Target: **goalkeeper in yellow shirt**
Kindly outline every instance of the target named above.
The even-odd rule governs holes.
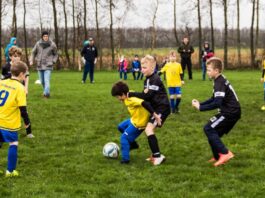
[[[179,111],[179,105],[181,101],[181,87],[184,83],[183,78],[183,73],[182,68],[180,63],[176,62],[176,52],[174,51],[170,51],[169,59],[170,61],[163,67],[159,73],[159,74],[166,73],[166,80],[169,93],[170,97],[170,101],[171,111],[173,113],[178,113]]]

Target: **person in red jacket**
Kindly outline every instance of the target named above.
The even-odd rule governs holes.
[[[125,56],[121,56],[121,58],[119,60],[118,66],[118,70],[120,74],[120,78],[121,80],[123,75],[124,80],[127,80],[127,76],[128,62],[124,57]]]
[[[210,46],[208,41],[205,41],[204,44],[202,52],[201,50],[202,66],[202,80],[205,80],[206,74],[206,61],[210,58],[214,56],[214,53],[212,49],[210,49]]]

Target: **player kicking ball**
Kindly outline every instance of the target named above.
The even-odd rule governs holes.
[[[200,111],[204,111],[216,109],[219,109],[219,113],[211,118],[208,123],[204,126],[204,130],[213,153],[213,158],[208,161],[210,162],[214,162],[214,166],[218,166],[224,164],[234,157],[234,155],[224,144],[221,140],[221,138],[224,134],[228,134],[229,132],[234,126],[241,117],[241,110],[238,98],[233,88],[227,79],[222,75],[223,67],[222,61],[219,58],[213,57],[206,62],[207,70],[207,74],[210,78],[214,80],[213,95],[210,99],[200,103],[197,99],[192,99],[192,106],[193,106]]]

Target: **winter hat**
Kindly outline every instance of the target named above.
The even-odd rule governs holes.
[[[48,31],[43,31],[42,33],[42,37],[45,35],[49,35]]]

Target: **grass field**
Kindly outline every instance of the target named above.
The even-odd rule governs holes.
[[[187,81],[183,88],[183,99],[180,105],[181,111],[180,115],[170,115],[164,126],[156,132],[162,153],[168,158],[163,165],[155,167],[144,160],[151,154],[144,133],[139,138],[140,149],[131,152],[131,163],[127,165],[120,165],[119,160],[110,160],[102,157],[102,148],[105,143],[112,141],[119,143],[119,133],[116,128],[117,124],[128,117],[127,109],[110,95],[111,86],[118,78],[118,74],[113,72],[96,72],[95,77],[96,84],[81,84],[81,72],[53,72],[51,84],[51,98],[47,100],[41,97],[42,88],[34,83],[37,78],[37,73],[31,73],[28,100],[28,108],[32,123],[35,139],[26,139],[24,129],[20,133],[19,157],[17,169],[20,173],[20,178],[5,178],[1,174],[0,185],[0,197],[40,197],[44,198],[65,197],[156,197],[264,197],[265,187],[264,173],[265,163],[264,159],[265,153],[264,146],[265,113],[260,110],[263,100],[263,89],[260,81],[260,71],[230,71],[224,72],[235,89],[241,102],[242,110],[242,118],[229,135],[223,138],[225,143],[235,154],[235,158],[225,166],[215,168],[206,162],[212,156],[207,141],[202,129],[204,124],[217,111],[205,112],[197,112],[191,106],[191,100],[195,98],[202,100],[206,99],[212,94],[212,81],[201,81],[201,75],[199,71],[194,71],[194,81]],[[0,170],[5,170],[8,145],[6,143],[0,151]],[[130,74],[128,82],[131,89],[142,91],[143,81],[133,81]]]

